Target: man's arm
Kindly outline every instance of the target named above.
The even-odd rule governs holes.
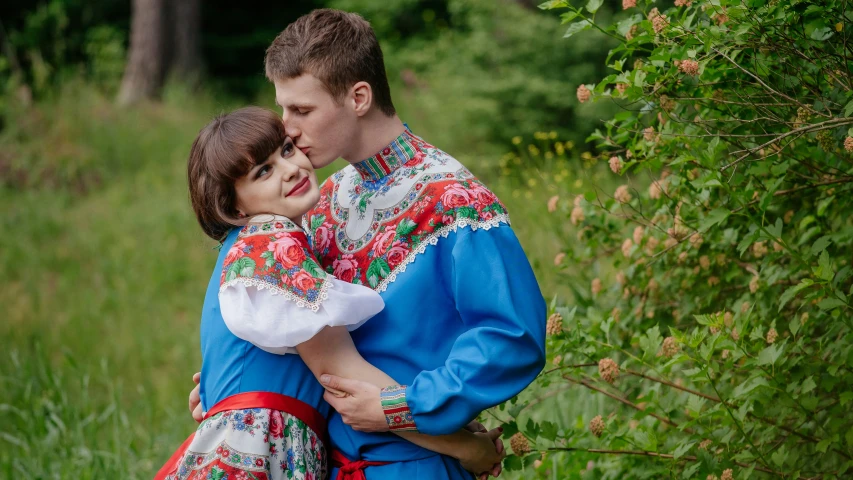
[[[303,360],[318,379],[327,373],[368,382],[378,387],[392,385],[396,383],[391,377],[368,362],[359,354],[346,327],[327,327],[306,342],[299,344],[296,348]],[[431,436],[413,432],[400,431],[396,433],[407,440],[422,447],[460,460],[465,468],[476,474],[489,472],[496,476],[500,474],[500,462],[504,455],[502,442],[498,439],[500,431],[494,431],[483,434],[458,429],[447,435]],[[346,394],[345,390],[333,389],[324,393],[327,400],[334,400]]]
[[[484,410],[507,400],[525,388],[541,370],[545,361],[545,322],[546,306],[530,266],[512,229],[506,226],[485,230],[459,229],[453,249],[453,271],[446,277],[458,311],[468,330],[456,339],[443,366],[417,375],[411,385],[405,388],[404,402],[411,411],[417,431],[431,435],[441,435],[457,431]],[[372,431],[387,431],[388,427],[379,399],[379,389],[370,385],[350,385],[359,392],[347,397],[331,399],[330,403],[342,414],[343,420],[357,430]],[[334,376],[320,379],[327,386],[339,385],[344,380]]]

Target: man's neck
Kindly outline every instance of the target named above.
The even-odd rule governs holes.
[[[393,141],[405,131],[405,126],[396,114],[390,117],[380,112],[375,112],[374,116],[362,119],[363,123],[359,136],[359,140],[358,145],[343,159],[352,164],[358,163],[368,158],[373,156]]]

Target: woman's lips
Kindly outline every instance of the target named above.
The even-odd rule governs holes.
[[[289,197],[294,195],[298,195],[302,193],[307,190],[310,180],[308,176],[307,176],[296,185],[287,193],[285,197]]]

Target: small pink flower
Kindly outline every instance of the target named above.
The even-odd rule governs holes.
[[[390,268],[394,268],[405,260],[408,255],[410,251],[408,244],[402,242],[398,240],[399,241],[395,241],[388,251],[387,256],[387,261]]]
[[[570,220],[573,225],[577,225],[585,220],[585,216],[582,207],[576,205],[571,212]]]
[[[847,152],[853,152],[853,137],[849,136],[847,138],[846,136],[844,143],[844,147]]]
[[[549,212],[553,213],[557,209],[557,205],[559,200],[559,196],[555,195],[549,199],[549,200],[547,204],[547,208]]]
[[[445,187],[445,192],[442,194],[441,201],[446,209],[451,209],[470,205],[473,199],[470,192],[463,187],[462,185],[454,183]]]
[[[614,194],[614,198],[620,203],[626,204],[631,201],[632,197],[629,191],[628,186],[624,185],[620,185],[616,190]]]
[[[274,439],[283,438],[284,423],[282,415],[280,411],[275,410],[271,410],[270,421],[270,434]]]
[[[281,263],[285,269],[289,269],[297,265],[301,265],[306,257],[302,244],[293,236],[286,233],[279,233],[274,235],[277,239],[268,245],[268,250],[273,252],[275,260]]]
[[[612,156],[609,160],[609,164],[610,168],[614,173],[618,174],[621,172],[623,165],[622,161],[616,156]]]
[[[580,103],[584,103],[590,99],[591,95],[591,91],[585,85],[581,84],[578,88],[576,93],[578,99]]]
[[[391,245],[396,235],[396,231],[392,228],[388,228],[382,233],[377,235],[377,236],[374,240],[372,251],[374,257],[378,257],[382,256]]]
[[[314,244],[316,251],[320,252],[324,252],[328,248],[330,244],[332,239],[331,226],[329,223],[324,223],[315,231],[314,238]]]
[[[630,8],[636,7],[636,0],[623,0],[622,4],[623,8],[623,10],[626,10]]]
[[[340,259],[336,259],[332,264],[333,270],[333,275],[340,280],[351,283],[355,276],[358,265],[353,255],[342,255]]]
[[[244,250],[246,247],[246,243],[242,240],[238,240],[229,250],[224,261],[225,264],[229,264],[232,263],[245,255]]]
[[[680,62],[678,66],[679,70],[684,73],[691,76],[697,76],[699,73],[699,64],[697,61],[688,59]]]

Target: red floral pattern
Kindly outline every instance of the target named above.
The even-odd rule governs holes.
[[[325,270],[341,280],[369,286],[381,292],[430,244],[435,244],[439,236],[446,236],[458,227],[489,228],[509,222],[507,212],[496,196],[453,158],[419,139],[415,144],[417,155],[384,178],[368,181],[348,167],[330,177],[321,187],[321,202],[305,215],[305,224],[311,233],[313,251]],[[350,222],[359,222],[357,238],[350,238],[348,227]]]
[[[284,295],[298,304],[316,311],[325,297],[330,284],[328,276],[321,268],[312,255],[307,237],[302,229],[286,219],[278,218],[273,220],[256,223],[251,222],[241,230],[236,241],[226,255],[221,276],[220,290],[239,282],[259,288],[268,288],[274,293]]]

